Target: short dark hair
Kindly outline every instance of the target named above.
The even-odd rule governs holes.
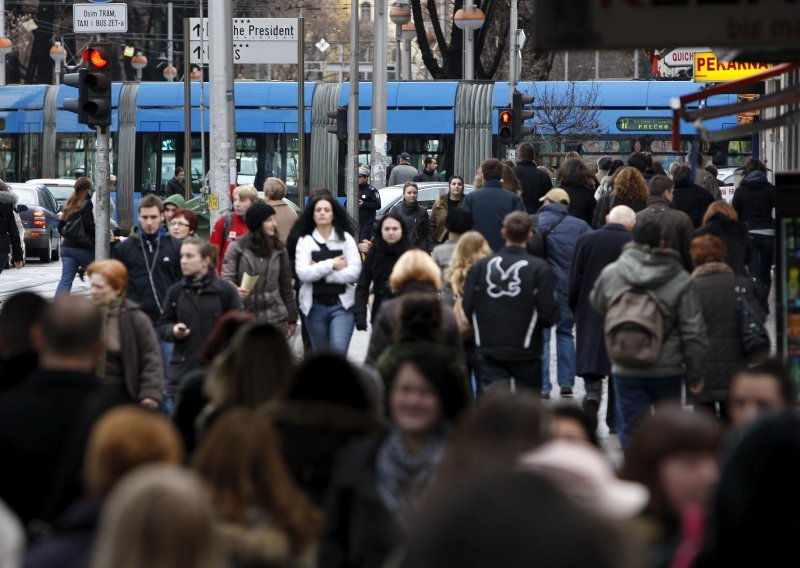
[[[526,242],[532,228],[532,221],[527,213],[520,211],[515,211],[508,214],[504,219],[503,226],[506,232],[506,237],[510,242],[522,244]]]
[[[183,167],[181,166],[176,166],[175,171],[175,176],[185,171]]]
[[[633,241],[638,244],[650,246],[651,248],[655,248],[659,247],[662,237],[662,231],[660,225],[656,222],[652,220],[639,220],[634,226],[632,233]]]
[[[601,447],[596,431],[596,419],[591,416],[582,408],[574,404],[567,403],[556,405],[553,409],[553,418],[560,418],[573,421],[579,425],[592,445],[599,449],[603,448]]]
[[[47,301],[39,295],[32,292],[23,291],[15,294],[5,301],[0,312],[0,350],[9,356],[34,350],[29,338],[30,330],[32,326],[40,321],[44,309],[47,305]]]
[[[681,183],[692,180],[691,172],[691,168],[684,166],[679,166],[674,170],[673,175],[673,182],[677,184],[677,183]]]
[[[518,151],[518,159],[522,161],[529,161],[534,160],[535,154],[535,150],[533,145],[528,142],[524,142],[519,146]]]
[[[484,180],[501,180],[503,172],[502,161],[492,158],[491,158],[484,161],[481,165],[481,171],[483,174]]]
[[[424,166],[428,166],[431,163],[437,160],[436,159],[436,158],[432,156],[429,156],[424,159]]]
[[[138,212],[141,212],[142,209],[156,207],[160,210],[158,211],[163,213],[163,202],[157,195],[153,194],[149,194],[144,196],[139,200],[138,205]]]
[[[181,243],[181,246],[190,245],[197,246],[199,250],[201,257],[206,258],[214,258],[214,247],[207,241],[198,237],[194,236],[186,239]]]
[[[597,166],[599,170],[605,170],[607,171],[610,167],[612,162],[612,158],[608,156],[603,156],[599,160],[598,159]]]
[[[643,153],[639,152],[634,152],[629,156],[628,161],[628,165],[637,169],[642,173],[644,173],[648,166],[648,162],[647,158]]]
[[[46,351],[59,356],[85,356],[90,352],[100,338],[103,324],[100,310],[88,299],[78,296],[63,295],[58,297],[43,310],[40,324],[43,330]]]
[[[667,176],[661,175],[657,175],[652,177],[648,185],[650,196],[660,196],[662,195],[674,187],[674,183]]]
[[[793,382],[786,365],[777,358],[770,358],[754,365],[743,365],[736,371],[732,375],[730,384],[731,388],[737,377],[748,375],[766,375],[774,379],[778,385],[780,394],[784,402],[788,405],[792,405],[796,402],[797,396],[796,388]]]

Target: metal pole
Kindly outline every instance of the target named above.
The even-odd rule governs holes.
[[[402,48],[401,44],[402,40],[402,26],[398,24],[396,27],[395,42],[396,46],[395,61],[395,70],[394,81],[400,81],[402,76]]]
[[[234,141],[231,133],[234,116],[231,112],[233,75],[232,0],[215,0],[209,2],[208,9],[209,38],[210,128],[210,202],[209,206],[212,226],[223,212],[228,210],[231,204],[230,187],[230,162],[234,157]]]
[[[5,0],[0,0],[0,38],[5,37]],[[0,56],[0,86],[4,86],[6,83],[6,69],[5,65],[6,59],[6,54],[2,53]]]
[[[174,64],[174,57],[173,34],[173,3],[168,1],[168,24],[167,35],[168,39],[167,50],[167,65],[171,68]],[[167,78],[170,82],[174,80],[174,78]]]
[[[404,38],[403,43],[403,55],[404,61],[403,66],[403,81],[411,81],[411,41]]]
[[[343,83],[343,70],[344,66],[343,45],[341,44],[338,45],[339,65],[338,80],[339,84]]]
[[[358,119],[359,63],[358,59],[359,15],[359,0],[351,0],[351,22],[350,36],[352,40],[350,46],[349,97],[348,120],[348,157],[346,167],[346,186],[347,208],[348,212],[354,219],[358,219],[357,186],[358,181],[357,174],[359,163],[359,128]]]
[[[513,99],[513,94],[516,90],[517,64],[517,33],[518,11],[518,0],[512,0],[510,9],[509,38],[509,106],[511,106]]]
[[[372,78],[372,110],[371,179],[372,185],[378,189],[385,187],[386,183],[386,148],[387,144],[386,123],[387,58],[387,21],[386,0],[376,0],[373,15],[374,60]]]
[[[465,43],[464,60],[464,80],[474,80],[474,52],[473,35],[474,33],[472,29],[467,28],[463,30]],[[464,3],[464,10],[474,7],[472,0],[466,0]]]
[[[568,81],[569,79],[569,51],[565,51],[564,62],[564,81]]]
[[[600,54],[599,50],[595,50],[595,80],[599,80],[600,72]]]
[[[95,212],[95,260],[107,260],[110,255],[110,212],[109,177],[110,173],[109,158],[109,149],[110,137],[108,127],[98,127],[97,132],[97,145],[95,171],[95,187],[97,194],[97,208]]]
[[[634,78],[638,80],[640,72],[639,67],[639,61],[637,49],[633,51],[634,67]]]
[[[298,200],[298,205],[302,207],[305,202],[305,118],[304,69],[304,17],[298,17],[298,80],[298,149],[299,159],[297,168]]]
[[[185,196],[188,200],[193,195],[192,182],[192,163],[191,158],[192,154],[191,143],[191,81],[190,42],[190,29],[189,18],[184,18],[183,23],[183,43],[184,99],[184,152],[185,186]],[[203,167],[201,165],[201,177]]]

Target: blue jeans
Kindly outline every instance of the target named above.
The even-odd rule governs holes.
[[[346,355],[354,328],[354,315],[352,309],[348,310],[344,309],[340,303],[330,306],[314,303],[309,313],[306,317],[306,326],[313,350],[318,351],[328,349],[342,353]]]
[[[55,295],[69,294],[75,277],[79,267],[86,269],[94,260],[95,256],[94,251],[80,248],[76,248],[61,246],[62,274]]]
[[[556,289],[556,298],[559,305],[561,317],[559,322],[556,326],[557,376],[558,386],[572,388],[574,384],[576,365],[576,350],[573,332],[574,322],[574,315],[569,307],[566,294]],[[550,349],[551,329],[543,329],[542,381],[542,393],[547,394],[551,391],[550,370]]]
[[[171,416],[173,411],[173,401],[172,392],[177,390],[177,385],[170,387],[170,378],[168,374],[169,365],[172,355],[174,349],[175,343],[164,341],[159,338],[159,343],[161,350],[164,374],[163,372],[162,398],[161,411],[167,416]],[[158,331],[156,328],[156,334],[158,337]]]
[[[631,432],[638,419],[648,412],[651,406],[663,401],[672,400],[680,401],[682,388],[682,376],[660,377],[627,377],[614,374],[613,379],[613,385],[616,395],[616,420],[620,441],[624,451],[628,448]]]

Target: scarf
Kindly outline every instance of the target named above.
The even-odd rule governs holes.
[[[202,276],[197,278],[188,276],[184,276],[184,286],[194,290],[199,291],[209,286],[211,282],[211,271]]]
[[[102,320],[101,337],[107,338],[108,333],[108,320],[113,315],[118,315],[125,299],[124,297],[119,297],[110,303],[100,307],[100,311]],[[107,359],[107,343],[106,341],[102,353],[98,358],[95,371],[96,376],[105,380]]]
[[[444,448],[444,437],[439,434],[418,454],[412,454],[403,441],[401,432],[397,427],[393,427],[378,450],[376,465],[376,479],[377,491],[382,503],[390,511],[401,526],[405,528],[409,526],[411,509],[408,498],[412,490],[420,486],[436,468],[442,459]]]

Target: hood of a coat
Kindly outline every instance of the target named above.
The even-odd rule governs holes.
[[[749,189],[753,189],[757,190],[763,188],[772,187],[768,180],[765,172],[758,170],[756,170],[749,173],[743,180],[742,185],[747,185]]]
[[[625,247],[618,262],[619,272],[622,277],[632,285],[648,289],[658,288],[673,278],[683,270],[680,258],[677,252],[671,249],[652,249],[647,246],[629,242]]]
[[[16,205],[18,199],[17,195],[10,191],[0,191],[0,204],[7,204],[13,207]]]

